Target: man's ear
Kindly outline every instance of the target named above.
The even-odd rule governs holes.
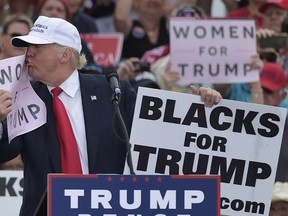
[[[69,48],[65,48],[63,52],[61,54],[60,59],[60,63],[67,63],[72,57],[72,50]]]

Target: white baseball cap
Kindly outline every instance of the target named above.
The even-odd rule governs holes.
[[[56,43],[65,46],[70,47],[76,49],[80,53],[82,48],[80,35],[76,27],[67,21],[63,19],[57,18],[51,18],[44,16],[39,16],[35,22],[28,35],[22,36],[13,37],[11,40],[12,45],[16,47],[26,47],[30,44],[51,44]]]

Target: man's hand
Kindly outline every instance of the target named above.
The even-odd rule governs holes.
[[[176,83],[181,77],[179,72],[174,70],[171,70],[171,61],[169,61],[169,62],[165,69],[163,76],[164,83],[165,85],[165,89],[168,90],[172,90],[173,88],[176,84]]]
[[[129,80],[134,80],[137,74],[136,75],[134,64],[135,62],[139,62],[140,60],[141,59],[134,57],[132,57],[120,63],[120,65],[118,69],[117,68],[117,72],[118,74],[120,79]]]
[[[0,122],[3,121],[12,110],[12,97],[11,93],[5,90],[0,90]]]
[[[208,107],[212,107],[214,105],[218,104],[222,98],[221,94],[217,91],[213,89],[207,87],[203,87],[197,88],[197,87],[192,85],[191,87],[192,91],[192,94],[197,95],[199,95],[201,97],[201,101],[205,103],[203,104]]]

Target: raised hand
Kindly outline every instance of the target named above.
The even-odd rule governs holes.
[[[5,90],[0,90],[0,121],[3,121],[11,111],[12,109],[12,97],[11,93]]]
[[[201,101],[205,103],[203,104],[208,107],[212,107],[214,105],[218,104],[222,98],[221,94],[217,91],[213,89],[207,87],[203,87],[197,88],[197,87],[192,85],[191,87],[192,91],[192,94],[197,95],[199,95],[201,97]]]

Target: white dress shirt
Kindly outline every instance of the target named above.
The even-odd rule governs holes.
[[[64,91],[57,97],[61,100],[65,107],[72,126],[73,131],[75,136],[78,147],[78,150],[80,158],[82,169],[83,174],[88,174],[89,172],[88,161],[87,144],[85,126],[84,122],[84,118],[80,88],[79,75],[76,69],[67,80],[65,80],[59,87]],[[50,92],[55,87],[48,87]]]

